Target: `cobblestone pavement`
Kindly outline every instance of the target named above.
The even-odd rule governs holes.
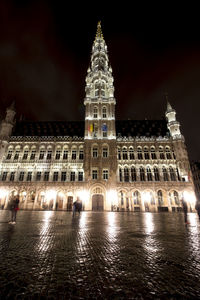
[[[195,213],[188,213],[190,224],[185,226],[182,213],[128,213],[106,212],[102,213],[82,212],[80,216],[73,218],[70,212],[34,211],[19,211],[17,217],[17,225],[8,224],[10,211],[2,210],[0,216],[0,299],[200,299],[200,223]]]

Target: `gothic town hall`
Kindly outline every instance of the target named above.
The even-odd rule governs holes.
[[[112,71],[109,61],[106,44],[102,32],[100,23],[98,23],[96,36],[93,43],[90,64],[87,71],[84,104],[85,108],[85,121],[60,121],[40,122],[20,121],[15,119],[16,110],[14,104],[8,107],[0,126],[0,206],[6,208],[10,199],[17,194],[20,200],[20,209],[46,209],[71,210],[73,202],[78,199],[82,201],[83,210],[106,211],[149,211],[153,212],[162,211],[176,212],[181,210],[181,203],[183,199],[187,200],[190,210],[193,212],[196,200],[186,147],[180,129],[180,125],[176,118],[176,111],[170,104],[166,97],[166,119],[156,120],[133,120],[121,121],[115,120],[115,112],[116,100],[114,96],[114,89]]]

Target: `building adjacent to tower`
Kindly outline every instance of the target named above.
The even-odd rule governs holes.
[[[80,199],[85,210],[148,211],[180,211],[182,198],[187,199],[189,208],[193,212],[196,200],[187,151],[180,129],[180,125],[176,118],[176,111],[171,106],[166,95],[166,120],[115,120],[115,112],[116,100],[114,96],[114,82],[106,45],[102,32],[100,23],[98,23],[96,36],[93,44],[90,64],[87,72],[84,103],[85,107],[85,121],[62,122],[58,121],[42,122],[19,121],[14,118],[16,113],[14,103],[9,107],[0,127],[0,205],[6,208],[12,196],[19,195],[21,209],[50,209],[71,210],[73,201]]]

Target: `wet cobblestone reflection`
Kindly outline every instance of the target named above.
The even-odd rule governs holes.
[[[154,213],[122,213],[110,212],[100,213],[84,212],[73,219],[71,213],[65,212],[53,212],[19,211],[16,225],[7,224],[9,217],[9,211],[0,211],[0,299],[200,299],[200,226],[196,213],[189,214],[190,225],[185,226],[182,214]]]

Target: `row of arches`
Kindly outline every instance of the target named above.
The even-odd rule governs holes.
[[[176,159],[174,151],[168,146],[163,147],[163,146],[156,147],[154,146],[149,147],[147,146],[141,147],[143,146],[137,146],[137,147],[134,151],[134,147],[132,146],[128,147],[124,146],[122,148],[118,147],[118,159],[121,160],[128,160],[141,159],[139,160],[145,159],[149,160],[150,159]]]
[[[125,182],[144,181],[181,181],[181,178],[179,173],[178,168],[174,168],[173,166],[163,166],[160,168],[157,166],[141,166],[136,168],[135,166],[124,166],[123,168],[119,166],[119,174],[118,174],[120,183],[121,182]]]

